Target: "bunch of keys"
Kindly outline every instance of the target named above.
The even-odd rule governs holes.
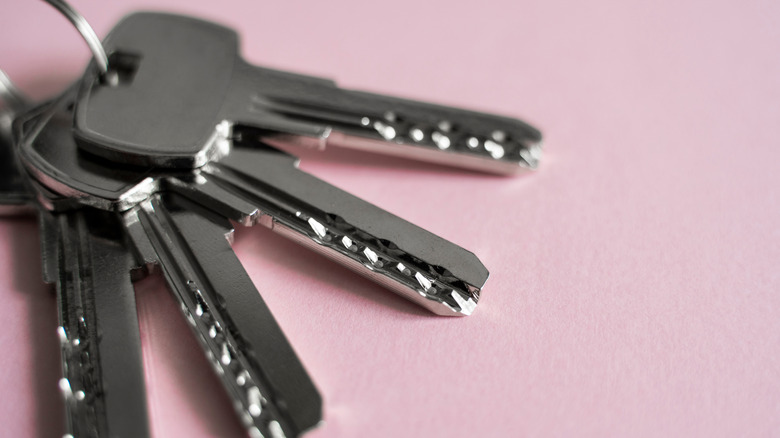
[[[474,311],[489,273],[475,254],[297,169],[298,159],[274,147],[277,143],[320,148],[336,146],[402,156],[493,173],[512,174],[538,167],[542,135],[531,126],[513,119],[344,89],[327,80],[253,66],[239,58],[237,33],[220,25],[187,17],[156,13],[137,13],[122,20],[97,48],[104,56],[89,65],[83,77],[56,99],[31,108],[7,91],[6,106],[15,111],[13,156],[5,161],[22,165],[3,174],[4,203],[36,204],[40,219],[44,281],[56,284],[63,377],[59,384],[65,399],[67,434],[76,437],[149,435],[140,340],[132,282],[156,271],[161,272],[251,437],[294,437],[320,424],[322,417],[322,397],[230,247],[231,221],[250,226],[258,223],[340,263],[437,314],[468,315]],[[3,154],[12,151],[5,131]]]

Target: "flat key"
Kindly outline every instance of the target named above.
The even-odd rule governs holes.
[[[129,273],[135,261],[121,234],[121,225],[116,215],[92,208],[83,208],[53,214],[38,206],[41,238],[41,251],[44,282],[55,284],[59,314],[59,333],[62,373],[59,386],[65,402],[66,429],[70,436],[87,437],[148,437],[149,432],[142,355],[134,292]],[[20,136],[25,136],[25,131],[48,119],[57,109],[57,102],[30,109],[18,118],[16,125]],[[31,203],[36,185],[24,183]],[[18,177],[27,178],[22,172]]]
[[[253,66],[239,58],[237,33],[219,25],[186,17],[153,13],[141,13],[128,16],[116,26],[104,42],[107,52],[113,52],[110,62],[118,73],[119,85],[113,87],[102,83],[92,68],[85,73],[75,119],[75,134],[83,148],[102,157],[119,162],[164,167],[195,168],[224,153],[218,139],[233,126],[248,126],[261,129],[266,140],[288,142],[323,148],[328,144],[408,157],[494,173],[506,174],[535,169],[539,163],[542,136],[538,130],[525,123],[515,119],[340,88],[332,81]]]
[[[242,138],[227,156],[203,167],[196,177],[184,182],[181,178],[169,178],[172,189],[179,191],[239,222],[247,224],[260,223],[289,238],[344,265],[437,314],[447,316],[470,315],[476,307],[480,292],[489,275],[487,269],[473,253],[298,169],[297,158],[253,140],[253,135],[245,130],[238,137]]]
[[[185,316],[226,389],[234,401],[238,415],[252,436],[293,437],[318,425],[321,420],[322,402],[321,397],[271,313],[233,252],[229,240],[233,231],[229,221],[179,197],[156,195],[125,214],[127,229],[140,258],[147,264],[158,264],[178,300]]]
[[[134,262],[133,256],[124,244],[116,218],[105,212],[92,209],[83,209],[54,215],[45,211],[40,212],[44,279],[56,285],[59,320],[58,334],[60,342],[63,377],[59,380],[59,387],[65,402],[67,434],[76,437],[142,437],[150,435],[149,431],[141,345],[134,292],[130,276],[130,269]]]

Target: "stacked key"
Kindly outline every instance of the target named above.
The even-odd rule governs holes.
[[[12,143],[11,120],[31,105],[18,92],[4,73],[0,71],[0,152],[2,156],[2,180],[0,184],[0,203],[6,212],[39,211],[44,280],[56,286],[59,325],[57,331],[61,348],[62,377],[58,383],[65,402],[67,431],[69,436],[148,436],[148,426],[145,389],[134,294],[129,276],[133,258],[123,242],[115,215],[88,208],[77,208],[61,213],[49,213],[34,201],[35,192],[20,167]],[[31,124],[43,106],[26,114]],[[123,350],[110,345],[124,345]]]
[[[49,200],[60,198],[39,185],[36,191],[19,167],[11,144],[3,142],[3,153],[10,152],[5,182],[16,182],[11,193],[38,212],[40,225],[43,275],[45,282],[55,284],[59,321],[57,332],[59,338],[62,374],[59,385],[65,404],[66,427],[70,436],[129,436],[140,437],[149,436],[143,366],[134,292],[130,274],[135,263],[132,253],[125,243],[118,217],[113,213],[75,204],[59,211],[48,211],[44,206],[52,207]],[[17,127],[27,130],[39,129],[48,122],[47,116],[52,110],[52,104],[45,104],[27,112],[17,120]],[[42,203],[33,201],[36,192]]]
[[[104,41],[114,81],[105,81],[90,67],[77,87],[17,120],[18,155],[43,205],[45,276],[57,282],[63,319],[61,335],[70,432],[80,435],[144,435],[146,422],[133,431],[123,421],[137,414],[112,414],[113,399],[133,405],[128,412],[145,411],[144,397],[114,382],[106,371],[124,349],[140,356],[131,280],[160,270],[251,436],[297,436],[321,422],[321,398],[302,364],[230,247],[231,220],[249,226],[259,223],[337,261],[440,315],[469,315],[475,308],[489,272],[472,253],[297,169],[298,159],[270,145],[278,143],[356,147],[498,173],[509,173],[537,167],[541,136],[535,129],[517,120],[341,89],[330,81],[251,66],[239,58],[236,33],[215,24],[179,16],[143,13],[124,18]],[[119,291],[110,284],[120,278]]]

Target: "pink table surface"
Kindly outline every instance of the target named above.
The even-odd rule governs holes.
[[[393,159],[347,153],[303,154],[305,169],[475,252],[492,272],[474,316],[462,318],[435,317],[366,280],[263,229],[238,229],[234,248],[323,394],[325,424],[309,437],[698,436],[780,436],[780,176],[780,3],[776,1],[592,1],[349,2],[121,1],[72,0],[103,36],[122,15],[139,8],[186,12],[226,23],[241,30],[245,58],[264,65],[334,78],[343,85],[509,114],[537,123],[547,136],[544,162],[539,173],[516,178],[493,177]],[[37,227],[31,218],[0,219],[0,389],[0,436],[49,436],[62,435],[54,295],[41,281]],[[152,425],[155,436],[235,436],[243,433],[226,398],[160,277],[136,284]],[[56,92],[80,74],[90,54],[65,19],[40,1],[3,0],[0,18],[0,64],[24,91],[40,99]]]

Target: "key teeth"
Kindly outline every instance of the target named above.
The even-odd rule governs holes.
[[[441,293],[440,296],[427,296],[430,304],[424,306],[439,316],[470,316],[476,309],[478,301],[478,296],[464,296],[462,292],[450,289],[449,293]]]
[[[381,114],[345,108],[338,109],[320,102],[276,97],[272,99],[263,99],[264,110],[279,115],[289,124],[294,139],[310,139],[312,134],[300,126],[334,131],[328,135],[316,135],[316,139],[329,145],[404,157],[496,174],[513,174],[523,170],[534,170],[538,165],[538,158],[530,159],[519,154],[530,145],[541,141],[541,132],[519,120],[468,111],[440,112],[441,107],[431,106],[424,111],[417,106],[421,103],[409,101],[399,104],[388,103],[384,97],[334,88],[340,96],[349,96],[358,100],[373,99],[373,106],[389,105],[392,109]],[[431,120],[432,114],[439,114],[440,120]]]
[[[525,169],[533,170],[538,167],[539,155],[527,153],[541,141],[541,133],[516,120],[506,120],[503,124],[507,129],[495,129],[490,133],[477,122],[460,124],[446,119],[440,120],[437,124],[427,121],[407,120],[403,111],[388,111],[381,117],[359,117],[360,124],[343,126],[343,135],[334,135],[329,143],[340,146],[411,157],[423,160],[494,173],[517,173],[512,167],[513,162]],[[357,137],[368,137],[361,140]]]
[[[271,437],[285,436],[278,419],[280,414],[276,405],[277,401],[270,401],[264,394],[256,377],[252,376],[245,365],[252,353],[246,349],[236,348],[239,342],[234,338],[233,334],[220,323],[223,311],[217,303],[209,304],[204,293],[192,279],[187,284],[188,294],[192,297],[195,308],[192,312],[183,302],[181,306],[182,312],[196,333],[215,371],[222,381],[229,393],[237,400],[234,407],[250,436],[267,436],[263,431],[269,432]],[[197,329],[199,325],[210,326],[206,337]]]
[[[543,152],[543,143],[540,139],[540,141],[532,143],[521,148],[518,153],[520,158],[520,164],[530,170],[538,170]]]
[[[421,305],[436,314],[449,316],[458,315],[470,315],[475,309],[479,295],[479,288],[464,284],[459,278],[453,277],[443,268],[432,266],[407,254],[391,242],[383,242],[363,232],[340,230],[338,221],[317,220],[300,211],[294,215],[299,221],[297,228],[292,224],[280,224],[273,228],[298,242],[343,264],[361,274],[369,277],[408,299]],[[343,224],[343,228],[351,228],[347,224]],[[461,288],[457,283],[463,283]]]
[[[464,300],[462,296],[456,291],[452,291],[451,295],[454,300],[458,303],[459,307],[459,311],[462,315],[467,316],[471,315],[476,308],[477,304],[474,300],[470,297]]]

